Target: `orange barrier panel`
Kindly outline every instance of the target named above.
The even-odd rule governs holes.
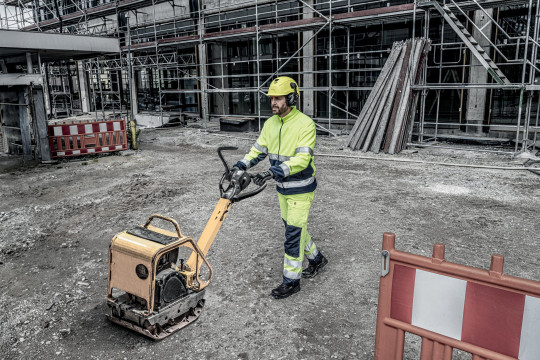
[[[451,360],[454,348],[473,354],[473,360],[491,359],[496,360],[518,359],[523,360],[540,359],[540,283],[503,274],[504,256],[492,254],[490,271],[447,262],[444,257],[444,244],[435,243],[432,258],[402,252],[395,249],[395,234],[384,232],[375,347],[375,360],[390,360],[403,359],[405,333],[408,332],[422,337],[421,360]]]
[[[49,125],[48,129],[51,154],[52,158],[75,156],[124,150],[128,150],[126,128],[126,120],[123,118],[118,120],[62,125]]]

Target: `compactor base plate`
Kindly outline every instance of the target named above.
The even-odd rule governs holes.
[[[146,326],[141,326],[131,321],[124,319],[135,314],[132,310],[125,310],[129,313],[124,315],[125,318],[120,318],[111,313],[105,316],[112,322],[130,329],[148,337],[154,340],[161,340],[190,324],[199,318],[202,312],[204,305],[204,300],[201,293],[193,293],[181,299],[180,299],[171,306],[160,310],[158,314],[152,314],[147,319],[151,321],[140,321],[141,316],[139,311],[136,315],[139,319],[139,323],[146,323]],[[176,315],[179,309],[184,308],[187,303],[191,303],[187,311],[177,316]],[[153,322],[161,317],[162,320],[165,314],[168,321],[158,322]],[[150,322],[155,324],[150,326]]]

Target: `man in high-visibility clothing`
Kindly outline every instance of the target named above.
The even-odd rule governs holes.
[[[257,140],[249,152],[243,159],[236,163],[235,167],[245,170],[256,165],[268,155],[271,167],[253,178],[254,183],[260,186],[273,177],[276,182],[282,219],[285,227],[283,283],[272,291],[271,295],[277,299],[285,298],[300,291],[300,277],[309,278],[314,277],[329,261],[318,251],[307,230],[308,217],[317,184],[315,179],[314,152],[316,137],[316,126],[312,119],[298,110],[299,90],[297,83],[291,77],[278,77],[272,81],[267,94],[271,99],[271,103],[273,116],[266,121]],[[310,263],[307,268],[302,270],[304,254]]]

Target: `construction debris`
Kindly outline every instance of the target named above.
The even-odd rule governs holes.
[[[404,41],[394,43],[390,54],[349,136],[348,147],[354,150],[371,151],[377,153],[381,150],[391,154],[398,153],[406,147],[407,142],[412,134],[412,124],[414,120],[419,93],[412,91],[411,84],[417,82],[421,73],[431,43],[429,39],[422,38]]]

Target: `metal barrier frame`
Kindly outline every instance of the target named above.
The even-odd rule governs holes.
[[[395,233],[383,233],[382,260],[382,271],[380,281],[374,360],[390,360],[403,359],[404,351],[405,333],[408,332],[422,337],[421,354],[421,360],[448,360],[452,359],[453,348],[460,349],[473,355],[472,360],[481,360],[485,359],[502,360],[517,359],[469,343],[458,340],[391,318],[391,308],[392,288],[395,266],[400,265],[468,281],[487,286],[525,295],[540,297],[540,282],[510,276],[503,274],[504,256],[496,254],[492,255],[490,270],[485,270],[448,262],[444,258],[445,246],[441,243],[436,243],[433,248],[433,254],[431,258],[395,250]]]

